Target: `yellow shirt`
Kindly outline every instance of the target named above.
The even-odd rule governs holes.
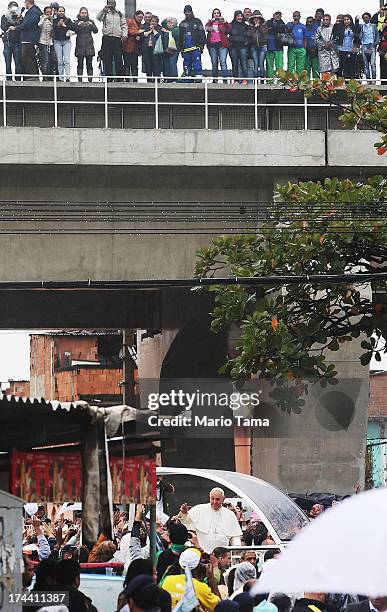
[[[185,575],[175,575],[169,576],[163,581],[162,588],[170,593],[172,600],[172,608],[173,610],[182,598],[183,598],[185,589]],[[209,612],[213,612],[214,608],[219,603],[220,599],[212,593],[211,589],[205,584],[193,578],[193,583],[196,595],[200,603],[201,608]]]

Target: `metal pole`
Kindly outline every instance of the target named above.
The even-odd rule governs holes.
[[[308,110],[307,99],[304,95],[304,130],[308,130]]]
[[[258,81],[255,77],[255,81],[254,100],[254,104],[255,124],[255,128],[257,131],[258,127],[258,105],[257,107],[258,99]]]
[[[6,97],[6,78],[3,74],[3,126],[6,127],[7,125],[7,116]]]
[[[159,129],[159,115],[158,96],[158,77],[155,77],[155,129]]]
[[[208,81],[206,76],[205,78],[205,121],[205,129],[208,130]]]
[[[105,129],[109,128],[108,127],[108,77],[106,74],[104,77],[104,95],[105,117]]]
[[[58,127],[58,114],[57,95],[57,75],[54,75],[54,127]]]

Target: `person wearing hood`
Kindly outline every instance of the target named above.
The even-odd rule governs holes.
[[[81,7],[78,15],[74,23],[74,29],[77,35],[76,41],[75,54],[78,60],[77,71],[78,79],[81,83],[85,62],[89,82],[92,82],[93,70],[92,64],[95,53],[93,38],[93,34],[97,33],[98,29],[94,21],[90,19],[88,9],[85,7]]]
[[[141,36],[144,32],[143,24],[144,14],[143,10],[137,10],[132,18],[127,18],[128,36],[123,45],[123,57],[125,73],[127,77],[138,77],[138,58],[141,52],[139,42]]]
[[[255,11],[250,19],[250,25],[247,32],[251,54],[254,62],[254,77],[263,79],[266,75],[265,67],[265,63],[267,51],[268,29],[266,25],[265,20],[262,15],[260,15]]]
[[[282,13],[278,10],[273,14],[273,18],[267,21],[266,23],[268,30],[268,49],[266,57],[266,70],[268,78],[273,78],[275,72],[284,68],[284,56],[283,45],[279,39],[279,34],[283,34],[286,33],[286,26],[282,18]]]
[[[40,37],[40,29],[38,25],[42,12],[40,8],[36,6],[34,0],[25,0],[24,4],[26,9],[23,20],[15,26],[10,26],[9,30],[13,31],[20,32],[21,36],[21,50],[23,68],[23,72],[28,75],[35,75],[39,74],[36,58],[36,46],[38,45]],[[25,81],[34,77],[24,77]]]
[[[228,76],[227,59],[229,44],[228,34],[230,30],[230,26],[221,15],[221,11],[216,7],[212,12],[212,16],[205,26],[207,33],[207,47],[210,55],[212,66],[212,72],[213,82],[217,82],[218,76],[219,62],[221,69],[222,78],[227,80]]]
[[[247,35],[248,27],[244,19],[243,13],[240,9],[234,12],[234,17],[230,25],[231,25],[229,37],[230,45],[230,54],[232,65],[232,74],[234,79],[237,79],[239,75],[239,65],[241,68],[241,72],[243,79],[242,84],[247,84],[248,70],[248,37]]]
[[[108,76],[113,76],[113,59],[117,76],[124,76],[124,71],[123,60],[122,56],[123,52],[123,45],[126,42],[128,34],[128,26],[124,15],[116,9],[116,0],[107,0],[106,6],[97,14],[96,19],[102,22],[102,35],[103,33],[101,53],[103,58],[104,74]]]
[[[177,62],[179,54],[179,29],[177,19],[174,17],[168,17],[162,21],[161,25],[162,27],[162,34],[161,32],[164,52],[164,66],[163,71],[164,77],[169,77],[167,83],[173,82],[178,76]]]
[[[236,566],[235,575],[234,573],[233,594],[231,599],[234,599],[238,594],[243,592],[243,587],[246,582],[253,579],[257,578],[256,568],[251,562],[243,561]]]
[[[179,26],[179,46],[182,52],[184,73],[186,77],[194,77],[202,75],[202,66],[201,57],[206,41],[205,33],[203,25],[200,19],[195,17],[191,5],[184,6],[184,19]]]
[[[15,66],[15,75],[23,73],[23,68],[21,58],[21,45],[20,32],[10,30],[10,27],[22,23],[22,17],[17,1],[11,1],[8,5],[6,13],[1,18],[1,27],[3,34],[2,38],[4,46],[3,52],[6,68],[7,80],[12,80],[12,59]],[[14,78],[20,82],[21,78],[19,75]]]

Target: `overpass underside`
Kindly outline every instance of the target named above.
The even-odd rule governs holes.
[[[0,171],[1,196],[0,209],[0,325],[4,327],[120,327],[159,328],[173,325],[166,315],[164,291],[100,291],[2,290],[2,282],[167,279],[191,278],[194,273],[197,250],[209,244],[214,235],[257,230],[268,214],[278,182],[322,179],[328,176],[348,176],[356,179],[386,171],[387,158],[378,156],[373,147],[375,133],[366,130],[350,131],[343,130],[336,110],[323,105],[319,99],[309,102],[280,88],[193,84],[189,85],[119,84],[72,84],[23,82],[5,83],[2,92]],[[192,309],[199,297],[187,294]]]

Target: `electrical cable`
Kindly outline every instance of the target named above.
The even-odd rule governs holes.
[[[236,285],[256,287],[263,286],[277,286],[301,284],[330,284],[353,283],[363,283],[387,281],[387,272],[328,274],[292,275],[278,275],[250,277],[208,278],[162,279],[128,280],[102,280],[52,281],[0,281],[0,290],[24,290],[28,289],[45,290],[72,289],[103,290],[123,290],[177,288],[196,288],[200,286],[229,285]]]

